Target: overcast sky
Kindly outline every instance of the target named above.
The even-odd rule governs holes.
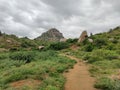
[[[105,31],[108,31],[109,29],[120,25],[120,0],[0,0],[0,30],[8,34],[14,34],[18,36],[26,36],[30,38],[35,38],[40,35],[44,32],[51,28],[55,27],[56,28],[61,32],[62,32],[65,37],[68,38],[72,38],[79,37],[81,33],[83,30],[87,30],[90,33],[97,33]]]

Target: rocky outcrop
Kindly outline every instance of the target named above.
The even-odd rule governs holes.
[[[38,49],[41,50],[45,48],[45,46],[39,46]]]
[[[62,38],[61,40],[60,38],[60,42],[66,42],[68,40],[66,38]]]
[[[48,41],[59,41],[64,38],[62,33],[58,32],[60,31],[55,28],[53,28],[49,30],[41,35],[40,37],[36,38],[37,40]]]
[[[78,41],[79,42],[83,42],[88,36],[87,31],[83,31]]]
[[[89,38],[88,41],[91,43],[95,42],[92,40],[94,39]]]

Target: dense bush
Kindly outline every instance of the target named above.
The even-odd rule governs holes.
[[[37,46],[36,43],[28,39],[29,40],[25,40],[21,41],[21,47],[24,48],[36,47]]]
[[[105,77],[104,78],[100,78],[96,84],[95,85],[96,88],[99,88],[103,90],[120,90],[120,80],[113,80],[109,78]]]
[[[9,51],[19,51],[20,49],[21,48],[15,47],[11,47]]]
[[[84,49],[86,50],[84,51],[91,52],[94,48],[95,47],[91,44],[87,44],[89,45],[86,45]]]
[[[92,56],[88,59],[88,63],[94,63],[95,62],[105,60],[103,58],[96,56]]]
[[[90,44],[90,43],[87,38],[81,43],[84,45]]]
[[[114,83],[114,90],[120,90],[120,80],[115,80]]]
[[[58,43],[54,43],[50,44],[49,49],[57,50],[61,50],[69,47],[69,44],[65,42],[56,42]]]
[[[110,44],[107,45],[105,49],[111,50],[115,50],[115,45],[110,43]]]
[[[87,53],[82,56],[83,58],[84,59],[89,61],[91,62],[95,61],[94,62],[102,60],[112,60],[119,59],[119,54],[118,54],[114,51],[107,50],[101,49],[97,50],[94,50],[90,53],[87,54]]]
[[[9,54],[7,54],[11,56],[4,58],[3,59],[5,60],[0,60],[0,89],[4,90],[11,90],[10,88],[12,88],[12,90],[16,90],[14,87],[8,86],[7,85],[11,84],[9,83],[15,82],[20,80],[29,79],[40,80],[42,82],[41,85],[37,85],[38,89],[31,89],[34,90],[62,90],[64,86],[65,80],[65,79],[62,74],[63,74],[64,71],[72,67],[74,67],[73,66],[75,62],[74,60],[71,60],[63,56],[59,56],[57,52],[56,54],[56,51],[47,50],[49,51],[40,51],[42,52],[36,51],[31,51],[33,52],[26,51],[12,52]],[[34,60],[27,64],[21,61],[26,61],[26,58],[33,60],[33,59],[30,58],[35,58],[34,59]],[[31,57],[31,53],[34,56],[32,57]],[[23,88],[21,85],[20,90]]]
[[[116,40],[115,38],[112,42],[112,43],[117,44],[118,42],[117,38]]]
[[[99,80],[95,85],[96,88],[99,88],[105,90],[114,90],[113,87],[114,83],[113,85],[114,82],[110,79],[105,77],[104,78],[100,78]]]
[[[4,54],[0,54],[0,60],[3,60],[7,58],[8,57],[8,53]]]
[[[100,48],[104,45],[107,45],[107,40],[106,40],[103,38],[98,38],[96,39],[95,40],[95,47],[96,45],[99,49]]]
[[[67,41],[65,42],[71,43],[75,43],[79,40],[77,39],[67,39]]]
[[[9,57],[13,60],[22,60],[26,62],[27,63],[32,62],[30,61],[34,59],[35,53],[33,52],[14,52],[16,53],[11,53]]]
[[[41,85],[40,90],[63,90],[65,80],[63,76],[58,75],[57,77],[50,77],[45,79]]]
[[[51,57],[57,57],[57,52],[56,52],[52,50],[47,50],[49,51],[42,51],[42,52],[38,54],[37,59],[48,60],[48,58],[51,59]]]

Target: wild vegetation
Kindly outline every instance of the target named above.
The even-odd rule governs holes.
[[[87,63],[91,65],[91,67],[89,71],[91,72],[91,75],[97,78],[97,81],[95,85],[96,88],[99,88],[103,90],[120,90],[120,59],[120,28],[118,27],[114,29],[109,31],[109,32],[102,33],[90,36],[89,38],[93,39],[95,41],[92,43],[87,40],[89,39],[84,40],[84,42],[76,45],[80,46],[79,50],[75,51],[71,51],[71,54],[77,56],[75,57],[81,58],[87,62]]]
[[[5,90],[40,90],[59,90],[63,89],[64,84],[65,80],[65,79],[62,74],[64,71],[70,68],[72,68],[75,62],[76,61],[70,60],[68,58],[61,56],[58,55],[56,51],[52,51],[50,50],[48,51],[40,51],[42,52],[36,51],[25,51],[9,52],[1,53],[0,56],[0,89]],[[31,88],[23,85],[22,87],[16,88],[11,86],[11,83],[16,82],[22,80],[26,80],[29,79],[38,80],[42,83],[34,88]],[[25,88],[27,89],[24,89]]]
[[[73,55],[81,59],[82,59],[90,65],[90,69],[89,70],[91,74],[91,76],[95,77],[97,80],[95,86],[97,88],[99,88],[103,90],[120,90],[120,38],[120,27],[116,27],[118,28],[112,29],[108,32],[101,33],[94,35],[90,34],[92,35],[90,37],[85,39],[82,43],[77,43],[78,39],[69,39],[65,42],[56,42],[40,41],[36,39],[35,40],[31,40],[25,37],[26,38],[19,38],[14,35],[9,35],[1,33],[0,34],[0,42],[4,42],[0,44],[0,90],[62,90],[64,89],[65,77],[63,76],[63,72],[67,72],[69,68],[73,68],[73,66],[76,62],[73,60],[71,60],[66,57],[60,55],[59,53],[63,53],[63,52],[68,54]],[[30,85],[19,85],[18,83],[22,82],[22,80],[26,80],[36,82],[36,79],[38,84],[39,85],[34,85],[30,87],[28,86]],[[38,50],[38,46],[42,45],[40,46],[45,46],[45,48],[41,50]],[[71,46],[76,46],[78,50],[71,49]],[[93,40],[93,42],[89,42],[89,38]],[[17,82],[17,85],[12,85]]]

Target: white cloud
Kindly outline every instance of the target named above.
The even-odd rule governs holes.
[[[30,38],[34,38],[40,35],[44,32],[48,30],[50,28],[55,27],[59,29],[64,35],[67,38],[72,38],[79,37],[81,33],[83,30],[87,30],[90,34],[90,32],[94,33],[103,32],[109,30],[109,29],[117,26],[120,25],[120,1],[118,0],[75,0],[49,0],[0,0],[0,29],[4,32],[8,33],[9,34],[15,34],[19,36],[26,36]]]

